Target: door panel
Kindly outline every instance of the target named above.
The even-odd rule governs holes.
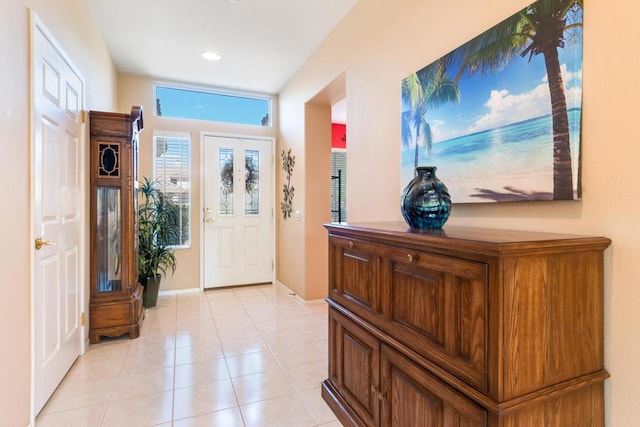
[[[254,226],[249,226],[244,228],[244,237],[245,259],[245,264],[249,267],[255,268],[258,267],[259,261],[259,255],[257,250],[257,246],[252,243],[258,241],[259,237],[259,228]]]
[[[42,256],[40,264],[41,277],[46,278],[46,286],[42,287],[40,300],[46,302],[55,302],[59,299],[60,287],[59,280],[60,274],[60,268],[59,257],[57,253],[53,253],[48,256]],[[52,356],[57,353],[57,349],[59,344],[55,329],[48,329],[46,333],[42,337],[42,342],[41,349],[35,357],[40,359],[44,365],[49,363]],[[53,304],[43,304],[42,322],[46,325],[56,325],[58,321],[58,305]]]
[[[257,140],[205,135],[203,139],[204,178],[203,187],[204,196],[203,205],[203,256],[204,288],[271,282],[273,277],[273,211],[271,146],[272,142],[268,140]]]
[[[62,296],[64,300],[64,316],[62,320],[64,323],[64,330],[65,338],[68,340],[70,336],[76,333],[77,323],[77,314],[80,309],[79,304],[80,297],[77,292],[80,288],[80,281],[78,275],[80,269],[78,247],[67,251],[65,255],[65,263],[64,278],[62,285],[66,288]]]

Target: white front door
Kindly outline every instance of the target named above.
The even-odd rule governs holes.
[[[43,407],[82,350],[82,337],[80,319],[82,308],[82,294],[84,251],[82,244],[83,210],[83,183],[81,162],[83,158],[84,126],[81,122],[84,94],[84,82],[65,58],[39,21],[35,19],[33,29],[33,51],[32,73],[33,77],[34,139],[32,181],[33,185],[34,267],[33,315],[34,411],[36,415]]]
[[[266,140],[224,137],[205,135],[203,139],[203,242],[204,288],[272,282],[273,278],[273,213],[272,140]]]

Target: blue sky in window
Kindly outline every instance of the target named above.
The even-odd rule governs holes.
[[[162,116],[194,119],[262,126],[262,120],[269,111],[269,100],[217,94],[192,90],[178,89],[159,86],[156,89],[156,96],[159,100]]]

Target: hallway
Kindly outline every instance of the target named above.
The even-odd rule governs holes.
[[[336,427],[342,426],[320,396],[320,384],[327,376],[327,304],[321,300],[305,302],[289,294],[286,289],[277,285],[255,286],[160,297],[156,308],[147,310],[140,337],[134,340],[126,338],[107,340],[92,346],[76,362],[36,421],[36,427],[59,427],[158,426],[165,427],[208,426],[239,427],[243,426]]]

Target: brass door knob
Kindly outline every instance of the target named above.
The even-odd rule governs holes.
[[[56,242],[55,241],[43,240],[43,239],[39,237],[35,239],[35,249],[38,250],[42,249],[43,246],[55,246]]]

